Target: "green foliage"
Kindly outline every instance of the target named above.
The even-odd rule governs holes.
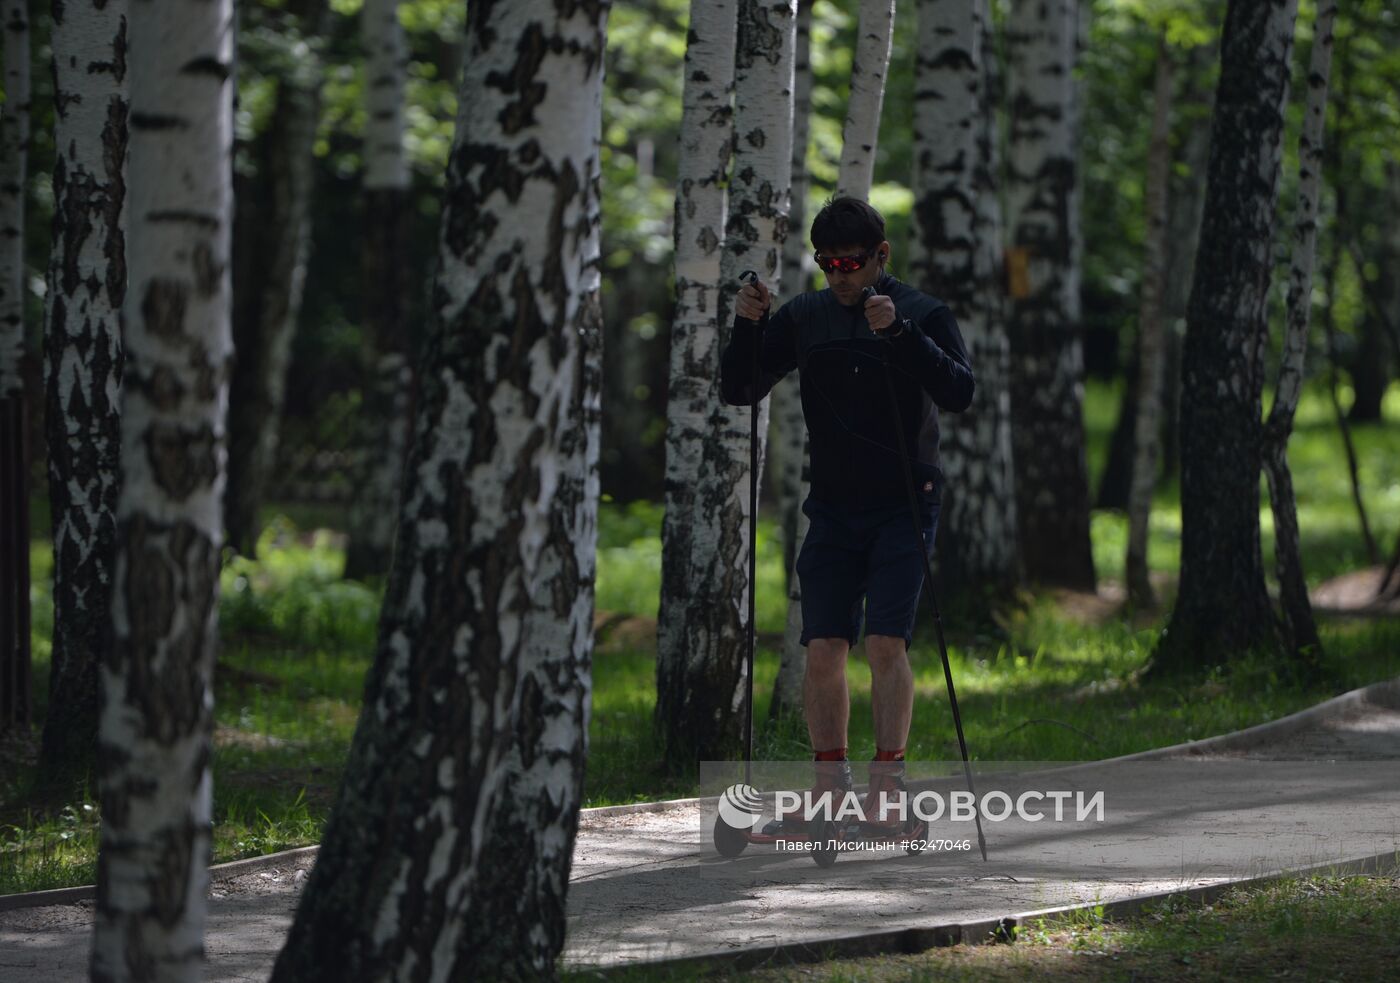
[[[289,519],[280,516],[267,526],[259,540],[257,561],[235,556],[226,564],[221,577],[221,628],[227,636],[271,636],[290,646],[347,648],[365,652],[373,650],[380,598],[367,587],[341,578],[344,561],[343,550],[332,547],[330,533],[321,529],[293,548],[299,534]]]
[[[598,567],[596,581],[596,609],[601,612],[622,612],[653,618],[657,616],[661,573],[661,532],[663,509],[661,505],[638,500],[624,505],[604,501],[599,511]],[[760,632],[782,632],[786,619],[787,604],[785,592],[781,588],[784,579],[781,534],[774,521],[760,518],[756,543],[759,590],[756,600],[757,628]]]

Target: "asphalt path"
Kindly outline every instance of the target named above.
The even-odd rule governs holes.
[[[913,857],[900,849],[845,849],[831,867],[818,867],[807,853],[752,846],[736,859],[719,858],[711,842],[714,803],[690,803],[649,811],[600,810],[586,813],[580,825],[569,894],[567,964],[603,966],[759,950],[773,946],[952,924],[981,923],[1046,908],[1187,889],[1400,850],[1400,685],[1393,684],[1294,724],[1161,757],[1141,756],[1084,765],[982,767],[977,777],[979,794],[1004,790],[1012,803],[1025,791],[1064,793],[1091,804],[1100,792],[1103,810],[1078,822],[1072,797],[1058,823],[1044,794],[1019,816],[983,821],[989,858],[981,860],[972,824],[941,817],[929,826],[934,848]],[[295,909],[310,856],[214,883],[209,907],[206,978],[219,983],[266,979]],[[0,912],[0,982],[49,983],[85,979],[92,913],[90,902]],[[953,776],[915,786],[949,799],[962,780]],[[927,765],[928,773],[947,774],[946,766]]]

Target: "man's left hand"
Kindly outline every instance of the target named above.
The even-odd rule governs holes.
[[[890,297],[882,295],[873,295],[864,302],[864,312],[868,325],[872,331],[878,334],[890,328],[896,322],[896,309],[893,301]]]

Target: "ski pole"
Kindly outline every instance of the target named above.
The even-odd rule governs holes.
[[[966,781],[971,795],[979,846],[983,860],[987,861],[987,854],[968,751],[959,711],[940,613],[934,590],[932,570],[927,551],[923,548],[923,537],[914,488],[913,475],[904,435],[904,428],[889,367],[891,347],[887,340],[882,359],[887,392],[889,397],[912,522],[925,575],[925,584],[933,614],[935,627],[950,705],[961,752]],[[867,286],[862,293],[863,303],[876,293],[874,288]]]

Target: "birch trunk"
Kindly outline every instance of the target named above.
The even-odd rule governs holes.
[[[408,206],[409,172],[404,148],[406,87],[408,53],[398,15],[398,0],[367,0],[361,14],[361,34],[366,53],[365,202],[364,285],[366,296],[363,330],[368,361],[372,367],[365,389],[361,447],[365,452],[359,491],[352,504],[345,576],[357,580],[388,573],[407,436],[411,373],[405,350],[408,272],[404,262],[408,246]]]
[[[1128,540],[1125,565],[1127,591],[1130,602],[1149,607],[1155,603],[1148,568],[1149,518],[1158,469],[1163,363],[1162,301],[1165,279],[1166,230],[1170,168],[1170,119],[1173,69],[1172,54],[1165,33],[1159,39],[1154,85],[1154,110],[1145,182],[1146,225],[1138,336],[1138,395],[1134,425],[1134,453],[1128,505]]]
[[[1096,587],[1089,531],[1089,497],[1082,414],[1083,358],[1080,330],[1076,97],[1074,75],[1078,26],[1077,0],[1012,0],[1005,34],[1011,116],[1007,188],[1010,293],[1011,391],[1018,527],[1026,573],[1034,582],[1092,591]]]
[[[598,275],[598,159],[594,158],[589,272],[578,316],[581,370],[573,416],[560,444],[559,488],[549,515],[550,532],[540,558],[531,608],[527,614],[518,686],[520,705],[509,749],[502,764],[503,778],[491,828],[491,849],[483,853],[464,948],[501,979],[548,979],[565,942],[565,902],[582,794],[590,712],[602,380],[602,324]]]
[[[54,224],[46,297],[46,372],[50,502],[53,532],[54,624],[48,710],[44,727],[39,772],[54,787],[88,779],[95,756],[98,712],[97,667],[112,646],[111,589],[121,437],[120,412],[122,357],[120,314],[126,291],[125,220],[125,163],[127,146],[126,3],[122,0],[100,3],[65,3],[54,8],[52,27],[55,125]]]
[[[697,494],[705,443],[713,437],[709,424],[718,400],[720,257],[726,210],[726,182],[734,138],[732,100],[738,0],[692,0],[685,61],[680,146],[674,225],[677,306],[671,332],[665,462],[662,577],[658,631],[658,701],[673,679],[678,686],[689,657],[686,637],[692,555],[695,549]]]
[[[227,382],[231,353],[229,259],[231,192],[233,10],[229,0],[145,0],[132,6],[129,22],[129,285],[123,315],[126,348],[121,409],[121,475],[112,599],[114,642],[100,664],[99,787],[102,814],[92,972],[93,980],[198,980],[202,974],[204,915],[210,853],[212,679],[216,641]]]
[[[1264,461],[1275,525],[1277,568],[1284,614],[1290,632],[1289,643],[1305,669],[1317,668],[1321,646],[1311,607],[1299,549],[1296,501],[1287,460],[1287,446],[1303,382],[1311,311],[1326,112],[1333,44],[1333,26],[1338,7],[1336,0],[1322,0],[1317,9],[1307,82],[1308,88],[1303,128],[1299,148],[1299,201],[1294,223],[1294,241],[1286,309],[1286,333],[1275,398],[1265,428]]]
[[[267,155],[259,169],[259,183],[266,188],[265,198],[254,205],[252,195],[240,198],[236,235],[234,319],[236,357],[230,391],[229,424],[229,481],[224,520],[230,545],[243,555],[253,557],[260,528],[257,517],[276,458],[291,345],[299,317],[310,241],[309,211],[313,187],[313,153],[320,108],[321,67],[317,49],[320,21],[326,10],[325,0],[307,0],[304,4],[288,9],[283,22],[287,31],[304,42],[305,53],[298,59],[298,68],[278,82],[277,101],[266,140]]]
[[[810,486],[809,444],[797,375],[789,375],[771,391],[770,455],[779,471],[779,492],[784,550],[784,571],[788,606],[779,665],[769,709],[770,719],[804,712],[802,688],[806,667],[806,648],[802,645],[801,586],[794,565],[810,522],[801,508]],[[805,205],[809,182],[806,161],[810,132],[812,77],[810,42],[813,0],[798,0],[795,60],[791,203],[788,234],[784,244],[782,265],[789,298],[807,290],[810,283],[808,241]]]
[[[857,42],[853,60],[847,114],[844,122],[837,194],[868,200],[877,152],[878,133],[890,55],[896,0],[860,0],[857,33]]]
[[[27,405],[22,368],[25,340],[24,204],[27,185],[30,112],[30,32],[25,0],[4,0],[0,7],[0,25],[3,29],[5,103],[0,108],[0,735],[12,728],[27,728],[30,717],[31,687],[29,576]]]
[[[789,213],[789,235],[785,238],[782,260],[787,299],[809,289],[812,264],[808,250],[805,207],[809,184],[806,159],[810,134],[812,75],[810,56],[810,35],[813,0],[799,0],[796,33],[791,203]],[[777,492],[781,509],[784,544],[784,570],[790,586],[796,546],[796,527],[800,510],[806,455],[806,432],[797,377],[791,376],[780,381],[770,394],[770,459],[777,476]]]
[[[980,1],[964,7],[925,0],[919,7],[919,55],[916,61],[913,237],[910,269],[915,286],[944,300],[955,314],[978,375],[977,393],[968,412],[943,418],[942,457],[946,480],[939,565],[948,581],[961,590],[1003,592],[1019,581],[1010,425],[1008,348],[998,278],[1001,228],[995,182],[995,113],[991,93],[989,22],[987,5]]]
[[[658,692],[656,719],[668,768],[687,771],[699,760],[721,758],[738,750],[744,697],[746,628],[752,615],[748,602],[750,408],[724,406],[718,391],[718,356],[733,326],[733,297],[741,270],[753,268],[777,296],[781,290],[779,261],[787,230],[790,187],[796,0],[739,0],[735,69],[734,162],[715,308],[718,331],[695,370],[705,383],[681,394],[699,445],[699,467],[688,503],[672,517],[668,502],[668,525],[690,519],[685,539],[664,540],[663,585],[658,632]],[[759,462],[767,426],[767,402],[762,403],[758,424]]]
[[[1279,639],[1264,581],[1258,521],[1262,386],[1271,244],[1297,0],[1230,0],[1225,19],[1201,244],[1197,256],[1183,357],[1182,430],[1182,554],[1179,595],[1168,627],[1153,660],[1157,672],[1214,665],[1253,650],[1277,648]]]
[[[465,63],[441,226],[433,315],[397,542],[361,719],[320,856],[273,974],[275,982],[494,979],[512,976],[523,963],[547,974],[560,937],[587,701],[594,530],[598,308],[597,181],[606,5],[522,0],[513,4],[471,4],[467,10]],[[523,894],[482,901],[500,862],[529,867],[512,875]],[[539,855],[509,852],[523,841],[548,845]],[[479,944],[486,929],[503,936],[487,948]]]

